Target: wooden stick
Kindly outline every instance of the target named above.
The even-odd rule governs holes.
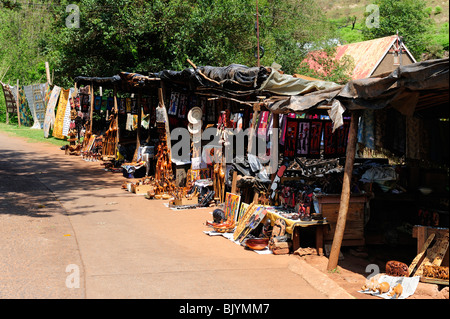
[[[94,99],[94,86],[93,82],[91,82],[90,90],[91,90],[90,98],[91,96],[90,105],[90,119],[89,128],[90,132],[92,133],[93,121],[93,117]]]
[[[195,70],[207,80],[212,82],[220,86],[221,84],[218,82],[206,76],[202,71],[198,69],[196,65],[189,59],[187,59],[187,61],[194,69]]]
[[[414,270],[415,269],[417,265],[421,263],[426,252],[426,251],[431,243],[435,236],[434,232],[433,234],[430,235],[425,243],[422,248],[420,252],[414,259],[410,265],[409,268],[409,274],[410,278],[413,274]]]
[[[18,123],[19,129],[21,126],[20,114],[19,107],[19,80],[17,80],[16,97],[16,107],[17,111]]]
[[[52,83],[50,75],[50,71],[49,64],[48,62],[45,62],[46,75],[47,79],[47,82],[50,86]]]
[[[353,111],[351,115],[351,120],[347,146],[346,159],[340,204],[338,217],[332,245],[327,268],[328,271],[336,269],[338,261],[340,249],[342,244],[349,205],[351,190],[351,182],[355,157],[357,137],[359,113]]]

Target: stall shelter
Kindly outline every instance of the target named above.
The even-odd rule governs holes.
[[[350,56],[355,66],[351,73],[351,79],[355,80],[384,75],[393,71],[399,66],[404,66],[417,62],[404,43],[399,35],[390,36],[354,43],[342,45],[336,47],[336,59],[340,60],[343,56]],[[314,57],[326,54],[321,50],[310,52],[308,57],[302,61],[306,63],[313,69],[320,72],[320,65],[314,61]]]

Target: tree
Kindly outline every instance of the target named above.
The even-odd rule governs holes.
[[[427,50],[427,46],[432,43],[428,34],[432,25],[432,21],[429,15],[426,11],[426,1],[422,0],[375,0],[374,4],[378,6],[379,10],[379,26],[374,26],[366,23],[363,27],[363,33],[365,40],[373,39],[392,35],[397,33],[402,36],[404,42],[410,51],[417,60]]]
[[[305,60],[301,62],[298,71],[300,74],[326,81],[334,82],[340,84],[344,84],[351,80],[351,72],[354,67],[354,62],[352,56],[345,55],[338,59],[336,57],[336,46],[327,46],[319,50],[310,52]]]

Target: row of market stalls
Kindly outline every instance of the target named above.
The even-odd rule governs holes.
[[[399,67],[391,73],[365,79],[354,80],[343,85],[284,74],[274,67],[249,67],[238,65],[223,67],[194,67],[179,71],[164,71],[145,75],[124,73],[108,78],[79,77],[75,80],[78,87],[112,89],[115,108],[113,127],[121,127],[121,123],[131,123],[130,114],[135,117],[135,141],[126,138],[119,132],[115,150],[120,150],[128,143],[136,147],[130,151],[125,166],[130,177],[142,178],[128,187],[151,198],[173,198],[172,207],[178,209],[209,206],[214,203],[220,205],[209,225],[214,233],[225,233],[240,241],[266,237],[269,231],[282,229],[277,234],[281,241],[271,245],[291,252],[309,243],[306,229],[313,229],[312,241],[320,254],[323,247],[329,247],[329,269],[336,268],[340,247],[387,243],[393,245],[416,244],[418,255],[431,233],[437,236],[432,243],[440,246],[441,266],[448,266],[448,105],[448,59],[421,62]],[[185,128],[189,133],[189,156],[184,158],[172,153],[180,142],[170,133],[176,128]],[[127,99],[135,99],[142,111],[120,111],[120,105],[127,105]],[[203,135],[209,128],[216,128],[215,136]],[[142,162],[144,154],[152,165],[148,168]],[[246,131],[246,136],[239,145],[239,132]],[[231,143],[231,156],[226,156],[226,151]],[[117,152],[104,155],[117,157]],[[158,147],[163,139],[163,147]]]
[[[310,246],[315,247],[318,254],[328,254],[330,270],[336,268],[340,251],[343,246],[360,247],[371,244],[410,245],[417,246],[417,258],[402,261],[411,267],[408,276],[418,274],[426,280],[448,284],[448,145],[449,131],[448,58],[400,66],[393,72],[369,78],[354,80],[344,85],[284,74],[276,67],[249,67],[237,64],[224,67],[198,66],[188,60],[192,67],[179,71],[165,70],[157,73],[139,74],[125,72],[109,77],[76,77],[74,89],[68,95],[73,115],[69,124],[67,153],[101,161],[110,171],[122,173],[125,178],[123,188],[151,199],[170,199],[169,207],[174,210],[207,207],[212,211],[212,220],[206,223],[208,235],[221,235],[261,253],[286,254]],[[425,269],[431,265],[443,268],[445,273]]]

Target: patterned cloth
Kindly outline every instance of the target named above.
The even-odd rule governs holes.
[[[53,137],[60,139],[64,139],[63,131],[64,121],[64,120],[66,113],[67,106],[69,102],[69,99],[70,89],[61,89],[59,101],[57,109],[57,112],[54,125],[53,133]],[[69,106],[70,108],[70,103]]]
[[[57,86],[54,86],[52,90],[47,104],[47,108],[44,123],[44,137],[48,139],[50,128],[52,128],[53,129],[55,121],[55,109],[60,96],[61,88]]]

